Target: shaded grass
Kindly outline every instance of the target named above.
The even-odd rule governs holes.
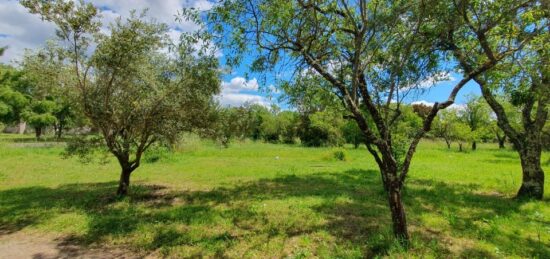
[[[140,254],[156,253],[172,257],[293,257],[354,258],[383,256],[398,257],[531,257],[548,258],[550,254],[550,207],[548,201],[519,202],[511,198],[519,185],[517,165],[510,163],[490,163],[487,159],[518,160],[514,152],[497,150],[485,145],[479,151],[466,153],[445,150],[441,144],[424,142],[415,160],[405,191],[405,202],[413,239],[412,250],[404,251],[393,241],[386,199],[375,166],[364,150],[346,150],[349,159],[345,162],[330,159],[333,149],[313,149],[291,146],[254,143],[239,143],[228,149],[221,149],[209,143],[162,158],[155,163],[147,164],[136,172],[129,197],[120,200],[113,196],[118,171],[115,163],[82,165],[73,160],[59,159],[60,147],[26,147],[0,146],[0,182],[0,234],[22,231],[35,232],[58,232],[66,235],[66,241],[81,245],[99,245],[106,244],[126,247]]]

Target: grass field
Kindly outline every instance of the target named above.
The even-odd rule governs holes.
[[[377,167],[366,150],[345,148],[346,161],[339,161],[332,156],[336,148],[310,148],[249,142],[232,144],[227,150],[210,143],[196,140],[186,141],[177,153],[162,155],[158,161],[145,163],[133,174],[129,197],[121,199],[114,197],[120,170],[115,162],[82,164],[76,158],[62,159],[63,144],[37,143],[29,139],[2,134],[0,142],[0,236],[19,232],[28,235],[50,234],[83,247],[122,247],[137,255],[180,257],[312,258],[411,257],[461,257],[476,258],[529,257],[550,258],[550,177],[546,177],[545,201],[520,202],[512,199],[520,184],[521,172],[517,154],[511,150],[498,150],[495,144],[481,144],[478,151],[462,153],[447,149],[443,143],[426,141],[422,143],[413,161],[405,191],[405,205],[413,241],[410,249],[406,252],[392,240],[390,215]],[[549,161],[549,153],[544,153],[543,161]],[[550,167],[547,162],[543,169],[550,173]]]

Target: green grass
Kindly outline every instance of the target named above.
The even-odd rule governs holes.
[[[521,182],[521,171],[517,154],[511,150],[497,150],[495,144],[481,144],[478,151],[463,153],[446,149],[443,143],[424,141],[414,158],[405,191],[405,205],[413,241],[410,250],[404,251],[392,238],[389,211],[375,163],[365,149],[315,148],[247,142],[234,144],[225,150],[209,142],[189,141],[176,153],[154,152],[158,159],[150,159],[133,174],[129,197],[122,199],[114,198],[119,170],[116,162],[83,164],[76,159],[62,159],[63,144],[50,142],[36,143],[28,139],[3,134],[0,138],[0,235],[21,231],[29,233],[54,233],[75,244],[86,246],[120,246],[141,254],[153,253],[160,256],[179,257],[254,257],[328,258],[397,257],[482,257],[486,258],[519,257],[550,258],[550,209],[548,179],[544,201],[521,202],[512,199]],[[337,151],[343,151],[345,159],[341,160],[334,156]],[[542,161],[548,161],[549,154],[545,153]],[[550,173],[550,167],[546,164],[544,170]]]

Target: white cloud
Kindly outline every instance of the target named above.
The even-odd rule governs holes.
[[[457,104],[455,103],[446,108],[447,109],[461,111],[465,109],[465,104]],[[412,105],[416,104],[420,104],[425,105],[431,107],[436,103],[427,101],[424,100],[419,100],[421,101],[416,101],[411,103]]]
[[[46,40],[55,37],[55,25],[46,21],[42,21],[38,15],[31,14],[16,0],[0,0],[0,46],[8,46],[9,48],[0,59],[0,62],[5,63],[20,59],[25,49],[34,49],[44,44]],[[213,7],[213,2],[206,0],[164,0],[160,1],[156,0],[93,0],[92,3],[102,10],[101,12],[103,25],[102,32],[108,32],[107,26],[120,16],[127,18],[132,10],[140,11],[148,8],[148,16],[160,22],[168,24],[171,29],[169,34],[172,39],[179,37],[179,32],[189,32],[198,29],[198,25],[190,21],[185,21],[177,22],[175,18],[179,11],[186,7],[192,7],[201,11],[207,11]],[[217,53],[216,56],[221,56],[221,53]]]
[[[430,76],[419,83],[419,87],[422,88],[428,88],[433,86],[440,82],[451,82],[456,81],[456,78],[451,75],[450,73],[446,72],[439,72],[435,74],[431,76]]]
[[[28,13],[26,9],[20,5],[18,1],[0,1],[0,46],[8,46],[8,48],[0,58],[0,62],[9,62],[21,57],[24,53],[24,49],[28,48],[32,49],[40,45],[44,44],[45,40],[54,36],[55,36],[55,27],[53,24],[43,21],[37,16]]]
[[[242,77],[233,77],[229,82],[225,82],[225,81],[221,83],[222,90],[221,94],[217,97],[219,101],[222,105],[229,106],[240,106],[247,103],[259,104],[265,106],[269,106],[271,103],[267,98],[258,94],[259,86],[257,79],[255,78],[248,80]]]
[[[267,107],[270,106],[271,102],[264,97],[259,95],[239,93],[222,93],[222,95],[218,97],[218,99],[222,105],[227,106],[241,106],[246,103],[257,104],[259,104]]]
[[[227,89],[227,91],[234,91],[232,92],[246,90],[256,91],[259,89],[259,85],[256,78],[254,78],[250,80],[246,80],[245,78],[241,77],[236,77],[232,79],[231,78],[230,82],[222,82],[222,89]]]
[[[417,83],[412,84],[401,88],[400,89],[405,91],[408,90],[415,88],[416,89],[425,89],[430,88],[437,85],[438,84],[444,82],[453,82],[457,80],[457,78],[456,78],[449,73],[445,71],[441,71],[434,74]]]
[[[279,94],[281,92],[279,88],[278,88],[273,85],[269,85],[268,88],[269,92],[275,94]]]

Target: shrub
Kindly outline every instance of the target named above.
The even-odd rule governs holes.
[[[338,160],[341,161],[346,161],[346,155],[345,151],[341,150],[338,150],[333,152],[333,157]]]

